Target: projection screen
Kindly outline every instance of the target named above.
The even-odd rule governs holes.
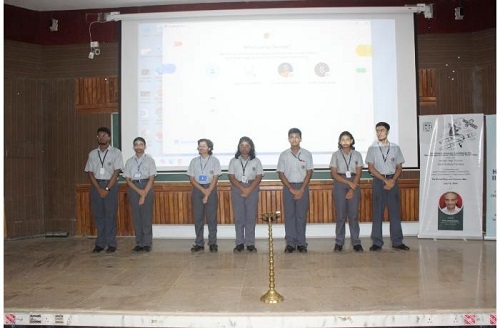
[[[302,130],[302,146],[313,153],[315,168],[328,168],[332,152],[336,150],[339,134],[346,129],[354,135],[356,149],[364,155],[375,138],[375,123],[386,120],[391,126],[389,140],[400,145],[406,160],[405,167],[418,168],[417,100],[414,25],[414,13],[400,8],[314,8],[180,12],[121,15],[121,142],[124,159],[133,156],[132,140],[139,135],[147,140],[147,153],[155,158],[159,170],[168,172],[185,171],[191,159],[197,155],[197,139],[208,138],[214,142],[214,153],[225,169],[236,151],[239,138],[248,135],[255,143],[257,155],[267,170],[275,170],[280,152],[289,147],[287,132],[292,126]]]

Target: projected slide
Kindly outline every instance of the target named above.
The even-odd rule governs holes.
[[[134,100],[137,106],[123,100],[122,127],[122,148],[127,155],[127,140],[139,136],[145,137],[148,142],[147,152],[153,156],[161,170],[185,170],[192,158],[197,155],[197,139],[208,138],[214,142],[214,152],[225,169],[235,153],[238,139],[245,134],[254,140],[258,156],[266,169],[275,169],[280,152],[289,147],[287,136],[288,128],[297,127],[303,131],[302,147],[312,151],[316,168],[328,168],[331,155],[337,148],[338,135],[346,129],[355,136],[357,150],[364,155],[375,137],[374,124],[382,120],[391,123],[390,140],[400,144],[399,118],[401,111],[398,95],[398,78],[396,24],[394,19],[310,19],[213,19],[133,22],[137,46],[130,65],[122,64],[124,73],[136,68],[135,82],[121,81],[133,85],[121,98]],[[416,120],[414,104],[410,104],[412,109]],[[127,107],[132,108],[132,116],[128,112]]]

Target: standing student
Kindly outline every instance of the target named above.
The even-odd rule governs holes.
[[[330,164],[331,174],[334,181],[334,186],[333,191],[336,219],[336,234],[334,250],[336,252],[342,251],[345,238],[345,226],[346,220],[348,218],[352,244],[355,252],[362,252],[363,248],[359,237],[360,231],[358,216],[361,192],[360,193],[359,183],[361,176],[363,164],[363,160],[361,155],[354,147],[355,141],[351,133],[346,130],[340,134],[338,141],[338,150],[332,154]]]
[[[85,172],[87,172],[91,183],[90,194],[90,199],[92,211],[95,220],[97,231],[97,237],[93,251],[95,253],[99,253],[107,246],[106,253],[112,253],[116,251],[117,247],[116,233],[117,229],[116,224],[116,218],[118,207],[118,185],[117,180],[119,173],[123,168],[123,158],[120,150],[110,145],[111,137],[111,131],[106,127],[101,127],[97,129],[97,136],[98,148],[93,150],[89,153],[88,160],[85,167]]]
[[[190,251],[197,252],[204,250],[204,222],[205,216],[208,226],[209,234],[208,241],[210,252],[218,252],[217,237],[217,219],[218,205],[217,184],[219,175],[222,173],[219,160],[213,155],[213,142],[208,139],[200,139],[198,142],[198,148],[199,156],[192,159],[188,168],[187,174],[193,187],[192,194],[192,204],[196,238],[195,242]]]
[[[301,131],[297,128],[293,128],[288,131],[288,140],[291,147],[280,154],[277,167],[277,171],[283,184],[283,195],[285,222],[285,236],[286,244],[285,253],[292,253],[296,249],[302,253],[307,252],[306,231],[306,226],[307,214],[309,206],[309,184],[313,171],[313,161],[312,154],[305,149],[300,147],[302,136]]]
[[[146,145],[146,141],[142,137],[138,137],[133,140],[133,147],[136,155],[132,157],[126,162],[123,176],[126,178],[126,182],[129,188],[128,189],[129,202],[131,207],[135,233],[136,237],[136,245],[132,251],[138,252],[143,251],[150,252],[152,248],[152,223],[154,198],[153,185],[157,170],[155,162],[153,158],[145,153]]]
[[[403,243],[403,236],[401,224],[400,195],[398,180],[402,172],[402,165],[405,161],[399,146],[395,143],[389,142],[388,137],[390,126],[387,122],[380,122],[376,124],[376,130],[377,140],[369,147],[366,158],[366,162],[370,172],[373,176],[372,188],[373,206],[373,219],[371,237],[373,244],[370,248],[370,251],[381,251],[384,243],[382,233],[382,222],[385,208],[387,205],[390,223],[390,236],[393,248],[406,251],[410,248]]]
[[[255,229],[257,217],[259,194],[259,185],[264,174],[263,168],[261,162],[256,156],[254,143],[249,137],[243,136],[239,141],[237,151],[234,157],[230,161],[228,169],[228,174],[231,185],[231,196],[235,223],[236,241],[236,246],[233,251],[240,252],[244,250],[246,244],[247,250],[251,252],[256,252],[255,241]]]

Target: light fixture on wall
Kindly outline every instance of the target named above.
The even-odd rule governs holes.
[[[99,42],[97,41],[91,41],[90,44],[90,50],[88,58],[90,59],[94,59],[94,56],[96,56],[100,55],[101,52],[99,46]]]
[[[460,6],[455,8],[455,20],[463,20],[464,16],[464,11],[463,7]]]
[[[431,4],[417,3],[419,4],[405,5],[407,9],[412,11],[416,13],[423,13],[425,18],[428,19],[432,19],[433,17],[433,13],[434,7],[432,3]]]
[[[107,23],[113,21],[110,17],[115,16],[120,14],[120,12],[116,11],[113,12],[107,13],[90,13],[86,14],[87,20],[89,16],[93,16],[94,21],[90,22],[88,32],[89,30],[90,47],[90,51],[88,57],[90,59],[94,59],[95,56],[99,56],[101,52],[99,45],[99,42],[95,41],[92,40],[92,33],[91,29],[94,24],[99,23]]]
[[[93,15],[97,15],[96,20],[91,22],[89,25],[89,29],[90,47],[90,51],[88,57],[90,59],[94,59],[95,56],[99,56],[101,52],[98,41],[93,41],[92,38],[92,33],[91,29],[94,24],[99,23],[105,23],[109,22],[106,19],[106,18],[108,14],[106,13],[98,13]]]
[[[51,26],[50,24],[49,29],[51,32],[55,32],[58,31],[58,20],[56,19],[52,19],[51,22]]]

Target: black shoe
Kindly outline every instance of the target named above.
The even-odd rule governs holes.
[[[244,249],[244,244],[240,244],[236,246],[233,250],[234,253],[238,252],[238,253],[243,251]]]
[[[95,246],[95,248],[91,251],[94,253],[99,253],[104,250],[104,248],[99,246]]]
[[[139,246],[135,246],[132,250],[132,251],[137,252],[143,251],[144,249],[143,247]]]
[[[353,246],[354,251],[357,252],[362,252],[364,251],[362,245],[360,244]]]
[[[204,246],[194,245],[193,245],[191,249],[191,252],[197,252],[202,251],[204,250]]]
[[[106,253],[112,253],[116,252],[116,247],[108,246],[107,251],[106,249]]]
[[[297,250],[301,253],[307,253],[307,246],[297,246]]]
[[[296,250],[295,249],[293,246],[287,245],[284,251],[286,253],[292,253]]]
[[[410,249],[409,247],[404,244],[400,244],[402,245],[394,246],[392,248],[405,251],[409,251]]]
[[[247,250],[250,252],[257,252],[257,250],[255,246],[253,245],[249,245],[248,247],[247,245]]]
[[[341,252],[343,247],[342,245],[336,244],[335,243],[334,250],[332,251],[337,252]]]
[[[382,247],[374,244],[374,246],[373,244],[370,248],[370,251],[381,251],[382,249]]]
[[[145,252],[150,252],[152,248],[151,246],[144,246],[144,248],[143,248]]]
[[[217,253],[218,251],[218,246],[215,244],[211,245],[209,247],[211,253]]]

